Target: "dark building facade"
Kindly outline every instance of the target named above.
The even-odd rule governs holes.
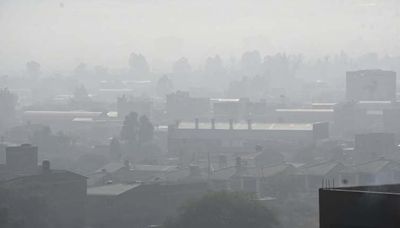
[[[319,194],[320,228],[391,228],[400,227],[400,184],[394,185],[364,186],[353,187],[320,189]]]
[[[55,227],[60,228],[84,228],[85,220],[86,186],[86,177],[68,171],[56,170],[51,170],[49,162],[44,162],[41,169],[37,174],[17,177],[0,183],[0,198],[1,222],[0,227],[11,228],[51,228]]]
[[[30,174],[36,172],[38,165],[38,148],[29,144],[23,144],[19,146],[11,146],[6,148],[6,163],[8,172],[12,175],[23,175]]]

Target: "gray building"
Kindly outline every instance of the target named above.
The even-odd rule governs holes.
[[[398,212],[400,209],[400,185],[394,185],[360,186],[355,187],[337,188],[323,188],[319,190],[319,212],[320,228],[383,228],[381,227],[391,228],[400,227],[400,222]]]
[[[392,71],[376,70],[361,70],[359,71],[350,71],[346,73],[346,97],[348,101],[358,101],[362,100],[375,101],[385,101],[389,100],[392,101],[396,99],[396,73]]]
[[[33,173],[37,171],[38,165],[38,148],[29,144],[23,144],[19,146],[11,146],[6,148],[6,161],[7,171],[10,175],[14,176],[21,175],[28,175]]]
[[[1,226],[0,227],[11,228],[17,227],[20,228],[43,228],[47,227],[68,228],[83,228],[85,221],[86,183],[86,177],[67,171],[50,169],[50,163],[45,161],[40,169],[34,174],[12,178],[12,179],[0,183],[0,207],[4,213]]]

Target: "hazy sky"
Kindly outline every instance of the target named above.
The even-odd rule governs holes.
[[[155,70],[164,70],[173,61],[182,56],[188,57],[193,64],[199,63],[207,56],[219,53],[224,57],[238,56],[245,50],[259,49],[263,55],[281,51],[304,54],[311,57],[346,50],[351,54],[357,54],[365,52],[376,52],[394,55],[400,54],[400,17],[398,0],[282,0],[163,0],[67,0],[63,1],[41,0],[0,0],[0,70],[7,71],[22,68],[28,60],[35,60],[41,63],[44,69],[67,71],[82,61],[92,65],[102,64],[112,67],[127,67],[129,52],[139,52],[145,55]]]

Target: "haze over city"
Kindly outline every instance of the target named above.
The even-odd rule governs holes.
[[[400,180],[400,95],[398,76],[400,72],[400,0],[81,0],[0,0],[0,228],[364,228],[399,228]]]
[[[92,65],[108,65],[115,68],[126,67],[128,55],[133,51],[141,53],[146,56],[155,72],[169,70],[171,62],[183,56],[187,57],[195,65],[201,65],[206,57],[218,54],[227,61],[232,58],[238,59],[244,51],[258,50],[263,54],[272,54],[282,52],[290,54],[303,54],[308,60],[346,50],[350,56],[357,56],[370,52],[376,52],[382,55],[395,55],[400,54],[399,2],[395,1],[351,0],[320,1],[314,0],[292,1],[255,0],[247,1],[183,1],[179,0],[165,1],[129,1],[125,0],[109,1],[72,0],[68,1],[38,0],[14,1],[4,0],[0,4],[0,27],[2,35],[0,39],[0,68],[8,72],[17,71],[24,62],[33,59],[41,63],[45,69],[66,72],[82,61]]]

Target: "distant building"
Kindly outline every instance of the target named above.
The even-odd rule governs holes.
[[[363,186],[340,188],[325,188],[319,189],[319,208],[320,228],[380,228],[385,227],[390,228],[400,227],[400,221],[398,213],[400,209],[400,187],[399,183],[394,185]]]
[[[7,145],[4,143],[0,142],[0,164],[5,164],[6,162],[6,149]]]
[[[332,109],[319,109],[313,108],[311,109],[276,109],[274,113],[272,115],[274,119],[273,121],[277,122],[300,123],[324,122],[333,122],[334,110]]]
[[[393,133],[395,134],[397,139],[400,139],[400,108],[394,108],[390,109],[387,109],[383,110],[383,128],[385,132]]]
[[[88,182],[88,186],[94,186],[103,185],[111,181],[113,183],[125,183],[123,184],[138,182],[145,182],[157,180],[159,181],[172,182],[185,179],[189,174],[189,170],[183,169],[179,169],[175,166],[157,165],[145,165],[131,164],[126,160],[125,164],[116,162],[112,162],[107,164],[89,176]]]
[[[335,105],[333,117],[334,121],[333,128],[333,134],[336,135],[343,136],[347,138],[353,138],[355,134],[360,133],[368,132],[369,130],[374,128],[373,122],[368,117],[367,111],[364,109],[359,107],[356,103],[352,102],[340,104]]]
[[[340,176],[340,172],[346,167],[342,163],[332,162],[323,162],[318,164],[306,165],[301,167],[297,170],[296,177],[296,183],[300,190],[312,191],[316,191],[321,185],[321,181],[324,179],[338,179]],[[332,185],[335,183],[331,183]]]
[[[23,144],[19,146],[11,146],[6,148],[6,159],[7,173],[12,176],[24,175],[28,175],[36,172],[38,167],[38,148],[29,144]]]
[[[397,147],[395,135],[392,133],[366,133],[364,134],[359,134],[355,135],[355,148],[356,158],[353,158],[359,161],[368,161],[376,159],[383,157],[388,157],[393,156],[399,152]]]
[[[228,119],[241,120],[245,116],[247,100],[243,99],[212,99],[213,105],[213,117],[217,119],[221,119],[228,120]]]
[[[220,120],[227,120],[231,119],[241,121],[239,120],[244,120],[251,119],[261,121],[265,121],[267,116],[272,109],[272,108],[267,105],[266,101],[260,100],[262,101],[254,102],[250,101],[248,98],[234,99],[219,99],[215,98],[211,99],[213,114],[213,118]]]
[[[49,161],[43,161],[42,170],[38,170],[35,174],[17,177],[0,183],[0,207],[5,213],[6,219],[4,219],[4,224],[0,224],[0,227],[37,228],[49,227],[66,228],[83,228],[85,221],[86,181],[85,177],[68,171],[58,170],[51,170]]]
[[[359,71],[350,71],[346,73],[346,97],[348,101],[358,101],[362,100],[373,101],[392,101],[396,99],[396,73],[392,71],[376,70],[361,70]]]
[[[389,184],[398,183],[400,180],[400,163],[392,160],[389,160],[382,158],[374,160],[350,166],[343,170],[342,169],[340,177],[341,181],[340,186],[353,186],[360,185],[383,184]]]
[[[127,98],[126,96],[122,96],[117,99],[117,107],[118,117],[119,119],[123,119],[131,112],[135,112],[139,115],[144,115],[151,119],[152,115],[152,102],[149,100],[142,98],[143,99],[137,98]]]
[[[266,147],[283,146],[294,145],[291,147],[299,149],[299,147],[311,144],[320,139],[324,139],[329,137],[329,124],[324,122],[320,123],[297,124],[285,123],[253,123],[249,119],[248,123],[234,123],[233,121],[225,122],[216,122],[213,120],[207,123],[197,121],[193,122],[183,122],[175,126],[170,126],[168,132],[168,153],[178,155],[184,157],[203,156],[208,153],[216,154],[221,153],[227,153],[231,154],[249,152],[249,150],[254,151],[255,145],[263,145]]]
[[[188,92],[177,91],[178,92],[167,95],[166,108],[168,119],[171,121],[191,120],[195,118],[209,118],[211,106],[210,108],[210,99],[208,98],[191,97]]]

